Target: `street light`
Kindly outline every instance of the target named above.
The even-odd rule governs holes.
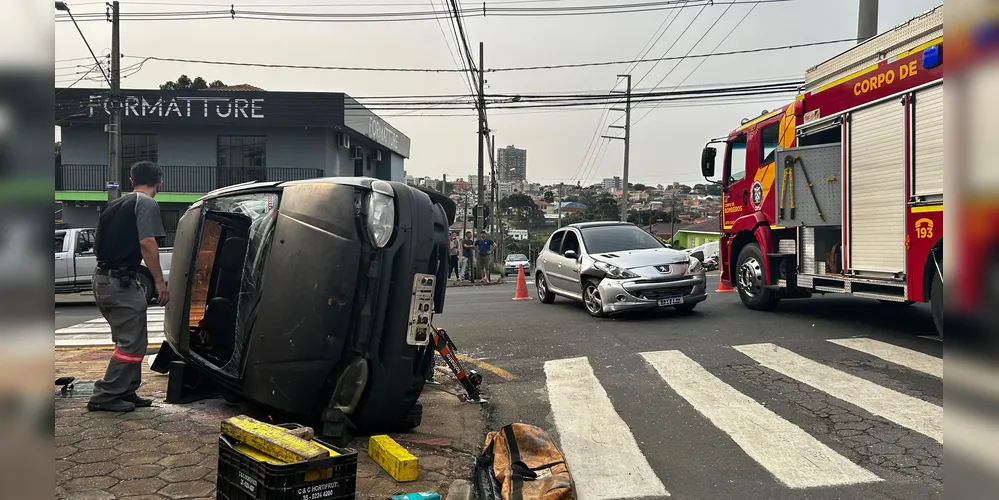
[[[56,1],[54,4],[56,10],[66,12],[69,16],[84,42],[101,72],[109,86],[112,86],[111,82],[100,61],[96,56],[90,45],[72,14],[67,3],[63,1]]]

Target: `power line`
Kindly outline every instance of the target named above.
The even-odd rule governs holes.
[[[429,11],[390,11],[357,13],[299,12],[260,10],[236,10],[233,3],[228,10],[174,11],[121,13],[122,19],[130,21],[184,21],[188,20],[229,19],[301,22],[387,22],[436,20],[439,13],[436,9]],[[749,3],[751,0],[696,0],[696,5],[689,5],[689,0],[662,0],[635,3],[553,7],[489,7],[486,3],[480,8],[459,9],[457,16],[461,18],[476,17],[552,17],[625,14],[677,9],[695,6],[740,4]],[[91,22],[106,21],[104,12],[88,12],[77,15],[79,22]],[[56,15],[55,22],[67,22],[67,16]],[[787,2],[792,0],[761,0],[770,3]]]
[[[712,54],[728,39],[749,16],[760,3],[756,3],[746,13],[715,46],[712,50]],[[703,64],[708,59],[703,57],[698,64],[682,81],[677,84],[677,88],[688,80]],[[649,115],[655,107],[654,107],[636,120],[635,123],[636,124]]]
[[[776,51],[852,42],[857,42],[855,37],[830,40],[719,52],[647,59],[625,60],[547,65],[491,68],[483,70],[488,73],[574,68],[615,65],[637,62],[637,63],[727,56]],[[304,65],[277,63],[261,63],[151,56],[126,56],[126,58],[139,59],[146,61],[170,62],[226,66],[253,67],[269,69],[291,69],[337,71],[396,72],[444,73],[467,73],[468,69],[440,68],[410,68]]]

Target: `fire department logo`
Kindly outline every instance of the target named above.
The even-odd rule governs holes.
[[[751,193],[751,199],[753,208],[757,210],[761,207],[763,200],[764,193],[762,183],[759,181],[755,181],[752,186]]]

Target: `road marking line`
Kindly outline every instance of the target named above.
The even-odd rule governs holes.
[[[497,376],[507,381],[517,380],[517,377],[509,372],[501,368],[484,361],[469,357],[461,354],[455,353],[455,356],[462,362],[472,364]]]
[[[895,423],[925,435],[943,444],[943,408],[884,387],[874,383],[808,359],[788,350],[769,343],[735,346],[734,348],[768,368],[782,374]]]
[[[993,446],[982,444],[989,443],[996,443],[999,438],[999,427],[990,416],[982,413],[978,410],[959,404],[948,403],[947,416],[951,437],[947,452],[964,459],[994,473],[999,472],[999,454]]]
[[[639,353],[675,391],[718,428],[724,432],[753,459],[768,471],[781,483],[790,488],[807,488],[878,482],[882,479],[839,454],[801,429],[722,381],[678,350]]]
[[[849,338],[845,339],[828,339],[829,342],[874,356],[889,362],[943,379],[943,360],[929,355],[876,340],[867,338]]]
[[[670,495],[645,458],[626,423],[621,419],[585,357],[548,361],[544,365],[548,395],[562,447],[575,481],[580,500],[590,500],[664,496]]]
[[[54,332],[57,335],[88,334],[95,333],[102,333],[111,334],[111,329],[109,324],[105,323],[103,324],[81,324],[59,329]],[[147,331],[151,333],[156,332],[162,332],[164,328],[163,322],[147,322]]]

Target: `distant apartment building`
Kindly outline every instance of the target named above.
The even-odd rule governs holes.
[[[468,177],[469,184],[470,182],[472,186],[471,189],[476,191],[478,188],[479,176],[476,174],[470,174]],[[484,188],[489,189],[490,187],[490,175],[484,175],[483,178]]]
[[[601,185],[601,189],[607,192],[614,193],[622,190],[622,181],[620,177],[616,176],[612,178],[607,178],[603,179]]]
[[[497,153],[496,166],[500,182],[522,182],[526,180],[527,157],[527,149],[518,149],[513,144],[505,148],[498,149]]]

